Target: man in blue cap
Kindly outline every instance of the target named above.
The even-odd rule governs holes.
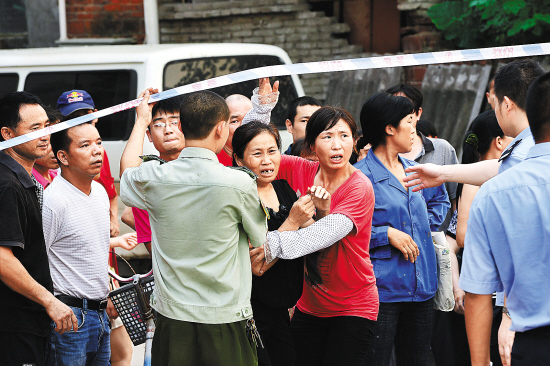
[[[66,117],[75,118],[96,111],[94,102],[90,95],[86,91],[82,90],[72,90],[62,93],[58,100],[57,105],[58,110]],[[97,119],[94,121],[97,122]]]

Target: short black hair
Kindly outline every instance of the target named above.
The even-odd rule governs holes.
[[[550,135],[550,72],[544,74],[536,79],[529,88],[526,99],[526,112],[532,134],[536,143],[547,139]]]
[[[63,116],[58,110],[50,106],[44,106],[44,108],[48,117],[50,124],[56,123],[62,121],[64,117]]]
[[[78,125],[74,126],[70,128],[64,129],[58,132],[54,133],[50,135],[50,142],[54,155],[61,167],[61,163],[57,156],[58,151],[62,150],[68,152],[70,146],[71,140],[69,136],[69,131],[73,128],[80,126],[84,124],[92,124],[92,122],[91,121]]]
[[[317,137],[323,132],[332,128],[341,120],[345,121],[348,125],[352,133],[353,140],[356,141],[358,137],[357,132],[357,126],[353,118],[349,112],[341,108],[326,106],[314,112],[310,118],[306,127],[306,132],[304,140],[304,145],[311,149],[314,145]]]
[[[181,104],[184,96],[178,96],[158,101],[153,107],[152,112],[153,119],[156,114],[161,112],[168,113],[179,113]]]
[[[424,119],[419,119],[416,126],[417,131],[428,137],[430,136],[434,137],[437,136],[437,132],[435,127],[432,122],[429,121]]]
[[[295,99],[290,102],[287,113],[287,119],[290,120],[292,126],[294,126],[294,120],[297,114],[297,108],[301,106],[311,105],[313,106],[317,106],[321,107],[322,106],[320,102],[316,99],[312,97],[308,96],[304,96]]]
[[[506,96],[511,99],[520,109],[525,111],[525,103],[528,87],[538,77],[544,74],[545,72],[537,61],[529,59],[524,59],[511,62],[499,69],[494,78],[494,91],[500,105],[505,97]]]
[[[13,130],[15,130],[21,121],[20,110],[23,105],[38,105],[42,106],[42,103],[36,95],[22,91],[16,91],[18,92],[13,92],[6,95],[0,99],[0,128],[7,127]],[[0,133],[0,141],[4,140]]]
[[[232,142],[233,150],[233,165],[237,166],[235,158],[243,159],[246,148],[250,141],[260,134],[266,132],[272,135],[276,142],[278,148],[280,151],[282,143],[280,135],[277,129],[274,125],[264,123],[257,121],[253,121],[237,128],[234,133]]]
[[[392,86],[385,91],[390,94],[395,95],[399,93],[403,93],[406,97],[412,101],[415,113],[419,113],[418,112],[422,106],[423,102],[423,95],[421,91],[417,88],[411,85],[407,84],[398,84]]]
[[[208,137],[208,136],[219,121],[228,121],[229,117],[229,109],[224,99],[217,94],[207,90],[190,93],[183,97],[180,107],[180,121],[181,129],[186,139],[193,140],[202,140]]]
[[[360,114],[360,118],[364,139],[366,143],[370,143],[373,149],[386,142],[386,126],[391,125],[397,129],[401,120],[408,115],[414,112],[413,102],[409,99],[405,97],[393,95],[385,92],[381,92],[370,97],[363,106]]]

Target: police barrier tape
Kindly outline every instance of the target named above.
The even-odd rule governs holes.
[[[155,94],[150,97],[150,103],[197,91],[214,88],[265,77],[270,77],[357,70],[450,63],[534,56],[550,54],[550,43],[535,44],[477,49],[460,50],[385,56],[328,61],[312,62],[261,67],[234,73],[182,86]],[[89,121],[136,107],[141,103],[139,98],[73,119],[5,141],[0,142],[0,151]]]

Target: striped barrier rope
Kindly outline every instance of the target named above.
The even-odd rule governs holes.
[[[220,87],[265,77],[272,77],[318,73],[412,66],[499,59],[545,55],[550,54],[550,43],[536,44],[448,51],[373,57],[339,60],[268,66],[242,71],[178,87],[155,94],[150,97],[150,103],[197,91]],[[140,104],[142,98],[139,98],[92,113],[47,127],[0,143],[0,151],[89,121],[136,107]]]

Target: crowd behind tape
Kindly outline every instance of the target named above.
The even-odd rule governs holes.
[[[265,77],[271,77],[345,71],[438,64],[534,56],[550,54],[550,43],[536,44],[448,51],[386,56],[339,60],[268,66],[242,71],[182,86],[155,94],[150,97],[150,103],[201,90],[224,86]],[[133,108],[139,105],[141,98],[130,101],[107,108],[14,138],[0,143],[0,151],[5,149],[10,148],[53,133],[99,118]]]

